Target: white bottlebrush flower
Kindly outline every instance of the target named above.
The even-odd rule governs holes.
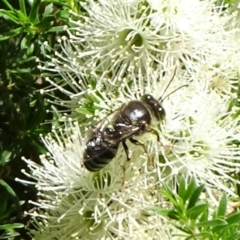
[[[235,48],[235,52],[232,54],[231,59],[230,61],[230,59],[224,62],[228,65],[230,62],[231,67],[238,70],[239,73],[240,71],[240,1],[238,0],[236,0],[228,10],[228,13],[231,17],[231,19],[229,20],[227,25],[226,25],[229,30],[235,33],[232,41],[235,45],[234,50]]]
[[[32,173],[27,176],[35,178],[40,200],[33,204],[40,208],[36,213],[31,213],[37,229],[33,234],[35,239],[171,239],[173,232],[167,220],[146,211],[149,206],[166,204],[159,192],[162,181],[171,184],[178,181],[180,174],[187,177],[195,176],[199,183],[205,183],[208,195],[215,198],[213,189],[217,188],[226,192],[230,195],[235,195],[230,184],[238,182],[232,176],[240,170],[239,143],[239,119],[234,109],[228,110],[232,92],[238,85],[231,79],[236,79],[236,73],[231,64],[235,56],[233,51],[232,31],[226,28],[229,18],[214,6],[213,1],[201,1],[197,0],[139,1],[135,0],[121,1],[102,0],[97,2],[90,0],[85,7],[87,14],[80,17],[80,21],[75,21],[78,16],[74,15],[71,21],[76,27],[68,31],[70,37],[61,39],[62,53],[57,52],[51,63],[46,63],[45,69],[62,74],[62,82],[49,81],[53,87],[57,88],[73,99],[66,106],[81,114],[75,118],[80,121],[80,126],[71,124],[60,132],[56,131],[55,136],[43,139],[50,154],[41,157],[42,166],[25,159]],[[96,121],[114,116],[108,114],[134,99],[140,99],[143,94],[148,93],[159,99],[170,79],[169,69],[178,65],[177,73],[165,96],[188,82],[189,86],[177,91],[162,102],[163,106],[166,111],[166,120],[154,123],[153,127],[161,134],[159,143],[156,134],[148,133],[135,137],[146,145],[147,156],[142,147],[127,142],[130,151],[131,161],[126,161],[126,154],[121,144],[116,155],[110,163],[98,173],[89,173],[83,165],[83,154],[89,131],[85,126],[92,126]]]
[[[228,106],[231,96],[221,96],[197,83],[202,83],[202,79],[193,75],[189,86],[182,88],[164,100],[162,104],[166,112],[166,120],[154,123],[153,127],[160,132],[160,142],[158,142],[155,134],[146,133],[139,137],[133,136],[146,145],[147,156],[141,146],[137,146],[127,142],[130,152],[131,159],[128,163],[122,144],[120,144],[117,154],[107,166],[97,173],[88,172],[83,165],[83,154],[89,131],[80,130],[78,123],[59,132],[55,131],[55,138],[46,138],[44,142],[49,152],[48,156],[41,156],[42,167],[29,160],[25,160],[32,172],[31,176],[37,181],[36,186],[39,192],[39,202],[34,204],[40,209],[35,213],[31,213],[38,231],[33,232],[35,239],[65,239],[69,238],[84,239],[169,239],[174,235],[168,221],[145,210],[156,204],[160,207],[167,205],[159,192],[162,180],[168,184],[177,183],[180,175],[188,177],[195,176],[198,182],[206,184],[207,193],[214,199],[215,188],[226,191],[229,195],[235,195],[229,186],[237,182],[231,175],[240,171],[239,147],[235,145],[239,138],[239,117],[234,116],[234,109],[228,112]],[[115,98],[109,98],[109,93],[97,89],[91,93],[93,99],[97,99],[95,106],[104,111],[95,112],[95,116],[100,119],[106,117],[106,113],[117,108],[131,100],[138,99],[145,93],[150,93],[156,98],[160,97],[170,79],[169,73],[159,80],[157,75],[152,75],[151,84],[147,85],[144,78],[133,82],[131,86],[123,82]],[[187,72],[177,72],[174,79],[164,96],[190,80]],[[80,132],[84,132],[84,137]]]
[[[211,84],[207,85],[201,85],[212,73],[207,71],[198,75],[192,75],[190,79],[188,74],[183,71],[176,76],[165,94],[166,95],[183,85],[189,82],[189,86],[177,91],[164,100],[162,104],[166,112],[166,120],[163,122],[156,122],[155,128],[161,131],[161,143],[157,142],[155,134],[151,134],[147,133],[138,138],[147,145],[147,151],[152,157],[157,176],[159,182],[167,180],[171,180],[181,174],[188,176],[194,176],[198,179],[199,183],[207,183],[209,192],[216,187],[230,194],[234,196],[234,192],[226,182],[238,182],[233,177],[232,173],[237,173],[240,168],[240,163],[239,148],[238,144],[240,136],[239,127],[239,118],[236,107],[229,110],[230,104],[233,99],[238,97],[230,92],[238,91],[233,85],[237,86],[237,81],[229,78],[229,82],[224,84],[226,89]],[[143,94],[150,93],[156,98],[161,96],[169,80],[169,75],[162,77],[159,82],[157,77],[152,75],[151,86],[144,86],[144,80],[138,79],[131,89],[123,84],[119,91],[118,97],[114,97],[114,108],[112,98],[99,100],[98,106],[102,109],[116,109],[130,101],[136,99],[140,99]],[[95,114],[101,119],[106,115],[106,111],[102,116],[101,110]],[[131,146],[132,150],[139,151],[140,147]],[[233,74],[228,77],[237,79]],[[212,79],[208,81],[212,83]]]
[[[79,17],[75,13],[70,21],[76,26],[68,30],[69,34],[69,39],[62,39],[62,53],[56,52],[56,56],[50,64],[46,68],[51,71],[56,71],[60,73],[66,82],[74,89],[79,92],[78,85],[80,85],[82,91],[87,88],[86,80],[91,76],[97,79],[99,84],[107,82],[109,85],[113,85],[124,77],[129,81],[136,79],[140,76],[144,76],[149,82],[152,70],[165,71],[170,67],[178,65],[186,69],[190,72],[194,72],[200,70],[195,65],[202,64],[206,64],[210,68],[220,60],[234,52],[233,36],[233,32],[226,29],[226,24],[230,18],[222,12],[221,8],[215,6],[213,1],[205,0],[207,1],[193,0],[194,1],[180,0],[157,1],[153,0],[145,1],[134,0],[130,1],[113,0],[95,1],[91,0],[83,6],[87,13]],[[77,80],[79,82],[76,87]]]
[[[187,102],[181,101],[181,112],[184,112],[184,119],[179,119],[176,117],[173,121],[174,113],[166,123],[165,133],[168,140],[173,143],[171,150],[165,158],[167,167],[169,173],[178,175],[180,173],[196,177],[200,182],[212,187],[223,190],[230,195],[235,195],[230,183],[238,183],[233,174],[238,172],[240,168],[240,162],[238,140],[240,136],[239,127],[239,119],[237,109],[228,110],[230,103],[230,98],[226,99],[222,98],[214,92],[208,93],[202,91],[199,95],[191,96],[191,101]],[[170,113],[175,112],[173,103]]]
[[[146,163],[145,157],[137,155],[139,161],[128,163],[121,149],[116,160],[115,159],[101,171],[96,173],[92,173],[86,170],[83,165],[83,155],[84,143],[79,129],[78,124],[71,123],[65,129],[58,131],[54,131],[54,139],[50,136],[43,140],[49,152],[46,156],[41,157],[41,166],[30,160],[25,160],[28,166],[31,171],[31,175],[24,171],[27,176],[36,180],[36,183],[19,180],[26,183],[35,184],[39,195],[38,202],[31,202],[39,209],[35,212],[30,214],[33,220],[33,223],[36,228],[32,233],[34,239],[60,239],[126,239],[164,239],[171,239],[171,228],[163,218],[148,211],[149,207],[154,206],[161,197],[159,191],[149,173],[140,171],[141,165]]]

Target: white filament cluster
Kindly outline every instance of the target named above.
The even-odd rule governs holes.
[[[177,233],[167,220],[148,210],[150,206],[168,207],[159,191],[163,181],[174,188],[181,175],[187,179],[194,176],[198,183],[206,183],[206,193],[213,201],[217,200],[216,192],[226,191],[231,196],[236,195],[230,185],[237,182],[232,175],[240,171],[240,158],[238,142],[240,138],[239,119],[238,109],[231,107],[231,102],[237,100],[236,91],[238,87],[239,55],[239,33],[237,15],[214,5],[215,1],[205,0],[168,0],[164,1],[148,0],[106,0],[96,1],[90,0],[83,6],[87,13],[81,16],[73,12],[70,20],[74,27],[67,30],[70,36],[61,39],[61,52],[55,52],[55,59],[49,54],[49,62],[41,63],[40,68],[59,73],[63,82],[56,82],[52,79],[48,79],[54,89],[58,89],[72,99],[67,102],[58,101],[74,112],[83,108],[86,101],[85,96],[90,96],[96,109],[93,116],[86,114],[90,121],[103,119],[111,112],[133,99],[140,99],[143,94],[148,93],[157,99],[186,84],[189,86],[180,89],[168,97],[161,103],[166,112],[165,122],[158,122],[152,126],[160,132],[160,144],[154,134],[146,133],[138,139],[147,146],[148,157],[141,147],[127,142],[131,155],[131,161],[126,161],[126,155],[121,144],[115,157],[105,168],[96,173],[88,172],[83,165],[83,156],[85,145],[89,135],[89,128],[70,120],[66,121],[66,126],[60,130],[54,130],[50,136],[42,140],[50,153],[41,157],[42,165],[38,165],[30,160],[26,160],[32,175],[25,173],[36,181],[36,186],[39,192],[39,201],[35,205],[39,208],[36,213],[31,213],[37,230],[33,232],[34,239],[123,239],[174,239],[173,235]],[[164,94],[164,90],[172,76],[175,68],[177,68],[174,80]]]

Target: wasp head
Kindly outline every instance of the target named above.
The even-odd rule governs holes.
[[[154,98],[152,98],[154,97],[148,94],[145,95],[143,95],[141,99],[142,99],[142,100],[147,106],[152,113],[158,121],[160,121],[164,119],[166,114],[164,109],[161,105],[159,101]]]

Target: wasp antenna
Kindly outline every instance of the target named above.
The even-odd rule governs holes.
[[[164,90],[162,96],[157,100],[161,102],[163,101],[163,99],[167,98],[165,97],[163,98],[164,95],[168,88],[172,82],[176,74],[177,66],[176,68],[175,66],[173,75],[171,79]],[[166,95],[169,96],[169,95],[170,94]]]
[[[186,87],[190,85],[186,84],[184,85],[183,85],[177,88],[168,94],[163,98],[161,99],[160,97],[161,102],[175,92],[180,89],[184,87]]]

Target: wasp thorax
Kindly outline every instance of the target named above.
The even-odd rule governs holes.
[[[134,101],[131,101],[121,109],[121,111],[116,121],[116,123],[121,123],[134,125],[145,124],[150,124],[151,122],[151,116],[148,109],[143,102],[136,100],[132,100]]]
[[[142,100],[149,108],[149,109],[154,116],[155,116],[158,121],[160,121],[164,119],[166,114],[164,109],[161,105],[159,101],[153,98],[151,95],[147,94],[142,96]]]

